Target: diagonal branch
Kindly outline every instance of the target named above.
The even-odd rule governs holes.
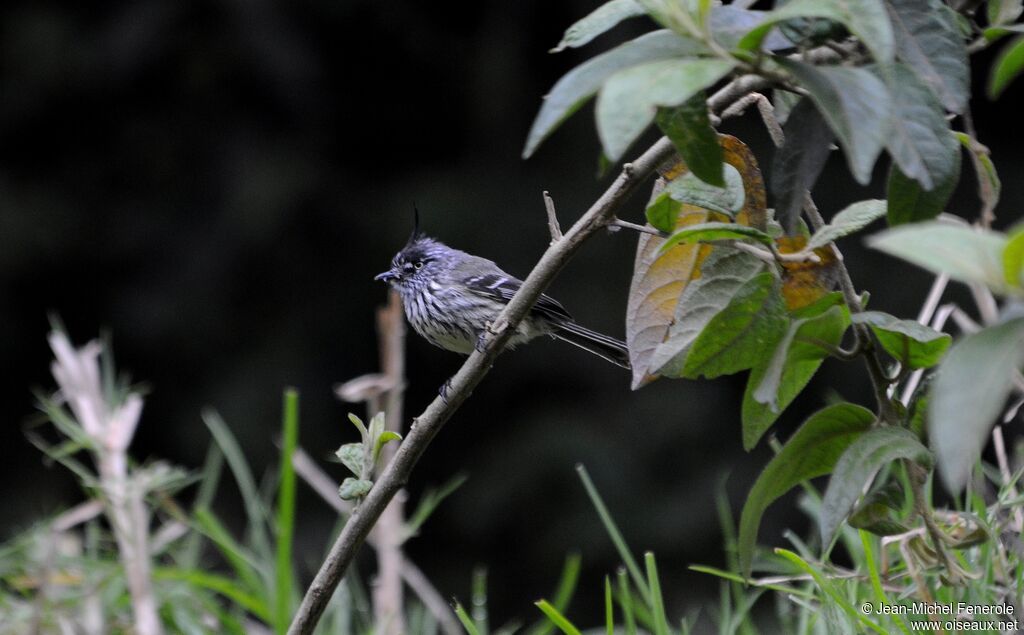
[[[582,217],[554,244],[550,245],[515,295],[496,320],[482,350],[474,351],[450,380],[445,399],[435,398],[413,424],[390,464],[349,519],[307,591],[288,631],[292,635],[312,633],[327,603],[358,550],[388,503],[406,483],[413,468],[433,438],[488,372],[518,324],[561,269],[575,254],[585,241],[608,224],[617,210],[674,150],[670,142],[663,137],[632,163],[624,165],[618,177]],[[712,112],[719,113],[746,94],[769,87],[769,81],[757,76],[747,75],[730,82],[707,101]]]

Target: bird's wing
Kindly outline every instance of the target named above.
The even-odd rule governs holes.
[[[469,277],[464,283],[475,293],[491,297],[507,304],[522,285],[522,281],[510,276],[495,274],[488,274]],[[534,312],[556,321],[572,321],[572,317],[560,303],[546,294],[542,294],[533,307]]]

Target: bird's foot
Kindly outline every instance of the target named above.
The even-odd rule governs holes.
[[[441,398],[443,403],[446,405],[448,404],[448,395],[451,389],[451,380],[449,377],[439,389],[439,395]]]
[[[489,327],[479,335],[476,341],[475,346],[475,351],[482,353],[486,350],[490,339],[490,332]]]

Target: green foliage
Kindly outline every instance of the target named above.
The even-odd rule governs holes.
[[[659,108],[655,120],[658,127],[673,143],[688,168],[696,177],[713,186],[726,187],[725,176],[723,172],[723,154],[716,132],[709,122],[705,91],[700,91],[693,97],[679,105],[671,108]]]
[[[796,18],[825,18],[843,24],[870,49],[875,59],[880,62],[890,62],[894,55],[894,41],[893,30],[883,4],[880,0],[791,0],[777,9],[769,13],[765,20],[751,31],[739,41],[738,47],[752,51],[758,49],[771,28],[777,24]]]
[[[778,341],[786,327],[785,311],[776,279],[768,271],[756,275],[741,286],[726,306],[714,316],[694,342],[687,356],[682,376],[696,378],[702,375],[709,378],[741,371],[750,368],[767,347]]]
[[[373,484],[371,478],[383,447],[389,442],[402,440],[400,434],[385,429],[385,413],[379,412],[371,420],[366,426],[359,417],[350,413],[349,418],[361,435],[361,442],[344,444],[336,452],[336,457],[355,475],[344,479],[339,489],[339,497],[345,500],[361,499],[368,494]]]
[[[906,367],[913,368],[926,368],[936,365],[949,347],[952,338],[947,334],[938,332],[914,320],[902,320],[886,313],[874,311],[866,311],[854,315],[852,319],[854,323],[868,325],[883,348],[887,353]]]
[[[853,203],[836,214],[831,222],[818,229],[807,242],[807,249],[813,249],[823,247],[840,238],[859,231],[876,220],[885,216],[888,208],[886,201],[872,199]]]
[[[931,467],[932,455],[912,433],[903,428],[887,426],[869,430],[850,444],[836,462],[822,504],[820,527],[821,544],[826,547],[831,544],[837,530],[850,513],[865,487],[879,470],[896,459],[909,459],[922,466]]]
[[[808,92],[811,99],[837,136],[847,157],[847,161],[853,176],[860,183],[866,185],[870,179],[872,168],[879,154],[887,144],[892,100],[886,84],[874,73],[864,68],[826,66],[820,67],[780,57],[776,62],[793,75]]]
[[[679,106],[707,87],[714,84],[733,70],[735,62],[718,59],[668,59],[648,62],[616,72],[604,84],[599,93],[596,106],[597,129],[606,156],[616,163],[636,139],[653,121],[658,108]]]
[[[876,418],[872,412],[862,407],[847,403],[841,403],[826,408],[813,415],[794,433],[792,437],[761,473],[750,492],[744,505],[739,527],[738,549],[740,570],[747,576],[751,569],[753,552],[760,520],[766,508],[775,500],[803,481],[830,473],[843,452],[870,427]]]
[[[801,97],[792,107],[792,118],[788,119],[784,129],[785,139],[781,147],[776,151],[771,183],[776,199],[776,218],[789,234],[795,233],[806,194],[813,186],[830,155],[833,136],[828,124],[812,101]],[[786,95],[792,94],[778,91]]]
[[[930,394],[928,412],[930,443],[937,456],[939,472],[947,488],[955,493],[962,489],[979,457],[994,423],[1011,389],[1014,374],[1024,361],[1024,318],[1017,318],[966,336],[956,343],[942,363]]]
[[[681,203],[689,204],[732,217],[744,207],[745,195],[741,176],[736,168],[730,165],[724,165],[723,170],[724,186],[720,187],[711,184],[701,179],[694,173],[689,171],[670,181],[666,186],[666,193],[673,199]],[[670,227],[674,226],[675,216],[670,221]]]
[[[531,156],[540,144],[553,130],[591,98],[611,76],[622,70],[655,60],[678,59],[692,55],[698,55],[706,51],[706,46],[692,39],[685,38],[665,29],[646,34],[594,58],[582,64],[568,73],[557,82],[548,94],[531,128],[523,154],[524,158]]]
[[[1006,236],[989,230],[980,230],[961,225],[935,221],[896,227],[871,237],[868,244],[874,248],[905,260],[936,273],[949,275],[952,279],[967,283],[980,283],[999,293],[1008,292],[1008,287],[1003,276],[1002,253],[1006,245]]]
[[[1024,37],[1018,37],[1001,51],[993,67],[988,84],[988,94],[993,99],[999,97],[1005,89],[1024,69]]]

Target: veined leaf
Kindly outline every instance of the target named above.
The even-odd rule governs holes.
[[[957,113],[963,113],[968,101],[970,75],[967,50],[957,25],[944,3],[939,0],[885,0],[895,35],[896,51],[897,58],[910,66],[935,94],[947,110]]]
[[[686,227],[677,231],[671,235],[660,249],[663,251],[681,243],[688,243],[730,239],[746,240],[751,239],[766,245],[770,245],[774,242],[769,235],[757,229],[734,223],[718,222],[709,222]]]
[[[928,407],[929,441],[937,457],[938,470],[947,489],[957,495],[965,484],[987,441],[991,429],[1011,390],[1014,372],[1019,369],[1024,359],[1024,318],[1018,318],[965,336],[952,347],[940,366],[929,396]]]
[[[886,313],[875,311],[866,311],[852,315],[852,322],[869,325],[879,342],[889,355],[898,360],[904,365],[913,368],[926,368],[937,364],[950,346],[952,336],[937,331],[916,321],[900,319]]]
[[[803,97],[793,108],[792,115],[784,126],[785,142],[776,150],[771,179],[776,200],[775,216],[789,235],[794,233],[807,192],[813,187],[828,158],[833,137],[831,129],[812,101]]]
[[[823,549],[827,549],[834,537],[836,531],[849,514],[865,486],[882,467],[897,459],[909,459],[930,469],[932,463],[932,454],[912,433],[903,428],[891,426],[870,429],[850,444],[835,464],[822,504],[820,527]]]
[[[655,121],[659,128],[671,141],[691,172],[704,182],[716,187],[725,187],[726,183],[723,168],[723,153],[717,134],[711,125],[704,91],[699,91],[696,95],[680,105],[670,108],[662,108],[658,110]]]
[[[996,232],[936,221],[891,228],[868,239],[869,246],[905,260],[935,273],[946,273],[953,279],[967,283],[981,283],[998,293],[1004,293],[1008,290],[1003,275],[1001,257],[1006,244],[1006,237]]]
[[[891,104],[889,92],[884,82],[867,69],[834,66],[828,67],[818,67],[785,58],[776,58],[777,63],[784,67],[809,93],[811,98],[841,142],[854,178],[865,186],[870,179],[872,168],[880,152],[887,142]]]
[[[711,378],[751,368],[770,352],[786,329],[786,317],[777,279],[770,273],[764,272],[753,277],[741,286],[726,307],[714,316],[694,342],[686,358],[683,375],[688,378],[706,377]]]
[[[756,481],[749,494],[742,510],[737,546],[741,573],[749,575],[751,568],[751,561],[761,518],[766,508],[775,500],[803,481],[830,473],[845,449],[865,432],[875,420],[874,414],[863,407],[848,403],[840,403],[826,408],[811,416],[793,435],[778,454],[770,461]]]
[[[735,62],[719,59],[667,59],[642,64],[617,72],[605,82],[598,95],[596,109],[597,128],[605,153],[613,162],[618,161],[633,142],[652,122],[659,107],[677,106],[726,76],[734,68]]]
[[[692,281],[678,298],[672,322],[664,341],[656,349],[650,359],[650,368],[659,375],[677,377],[682,374],[686,354],[693,343],[716,314],[723,310],[743,284],[765,269],[764,263],[752,255],[733,249],[714,249],[700,267],[700,276]]]
[[[886,201],[873,199],[853,203],[834,216],[830,223],[820,228],[808,241],[807,248],[812,249],[826,246],[830,243],[844,236],[857,232],[876,220],[886,215],[887,207]]]
[[[925,190],[932,190],[949,177],[953,170],[959,150],[956,140],[951,134],[942,107],[933,93],[909,68],[897,63],[888,69],[887,76],[892,103],[892,115],[887,142],[887,148],[902,173],[918,181]]]
[[[761,24],[747,33],[737,44],[739,48],[747,50],[757,49],[773,26],[781,22],[795,18],[810,17],[826,18],[843,24],[853,34],[860,39],[871,52],[876,61],[886,63],[893,59],[895,50],[893,30],[884,6],[880,0],[792,0],[781,7],[770,12]]]
[[[634,390],[653,380],[649,363],[652,355],[668,333],[678,299],[697,271],[700,263],[710,250],[708,245],[679,245],[663,253],[659,250],[664,239],[643,233],[639,239],[626,315],[626,339],[633,374],[632,386]],[[706,222],[709,213],[705,210],[684,204],[675,224],[680,227]]]
[[[707,47],[695,40],[678,35],[668,30],[658,30],[641,36],[593,58],[571,70],[559,79],[545,98],[529,132],[522,158],[529,158],[545,138],[566,119],[575,112],[598,91],[608,78],[621,70],[651,61],[707,54]]]
[[[959,181],[962,167],[961,153],[958,149],[952,153],[953,161],[950,173],[943,178],[929,191],[924,189],[918,181],[902,173],[897,165],[893,164],[890,169],[887,188],[888,212],[888,223],[892,226],[929,220],[933,219],[941,213],[950,199]]]
[[[558,45],[549,52],[555,53],[560,52],[568,48],[575,48],[585,45],[595,38],[611,29],[626,19],[647,14],[642,5],[636,0],[610,0],[600,6],[592,12],[569,27]]]
[[[829,347],[838,346],[850,322],[849,313],[842,304],[842,293],[833,292],[812,305],[795,312],[785,335],[776,346],[773,355],[753,368],[747,383],[742,408],[742,425],[744,450],[751,450],[782,412],[805,387],[830,352]]]
[[[689,171],[670,181],[666,186],[666,190],[670,197],[682,203],[687,203],[733,217],[743,208],[745,197],[741,175],[736,168],[731,165],[726,164],[723,171],[725,187],[717,187],[702,180]]]

